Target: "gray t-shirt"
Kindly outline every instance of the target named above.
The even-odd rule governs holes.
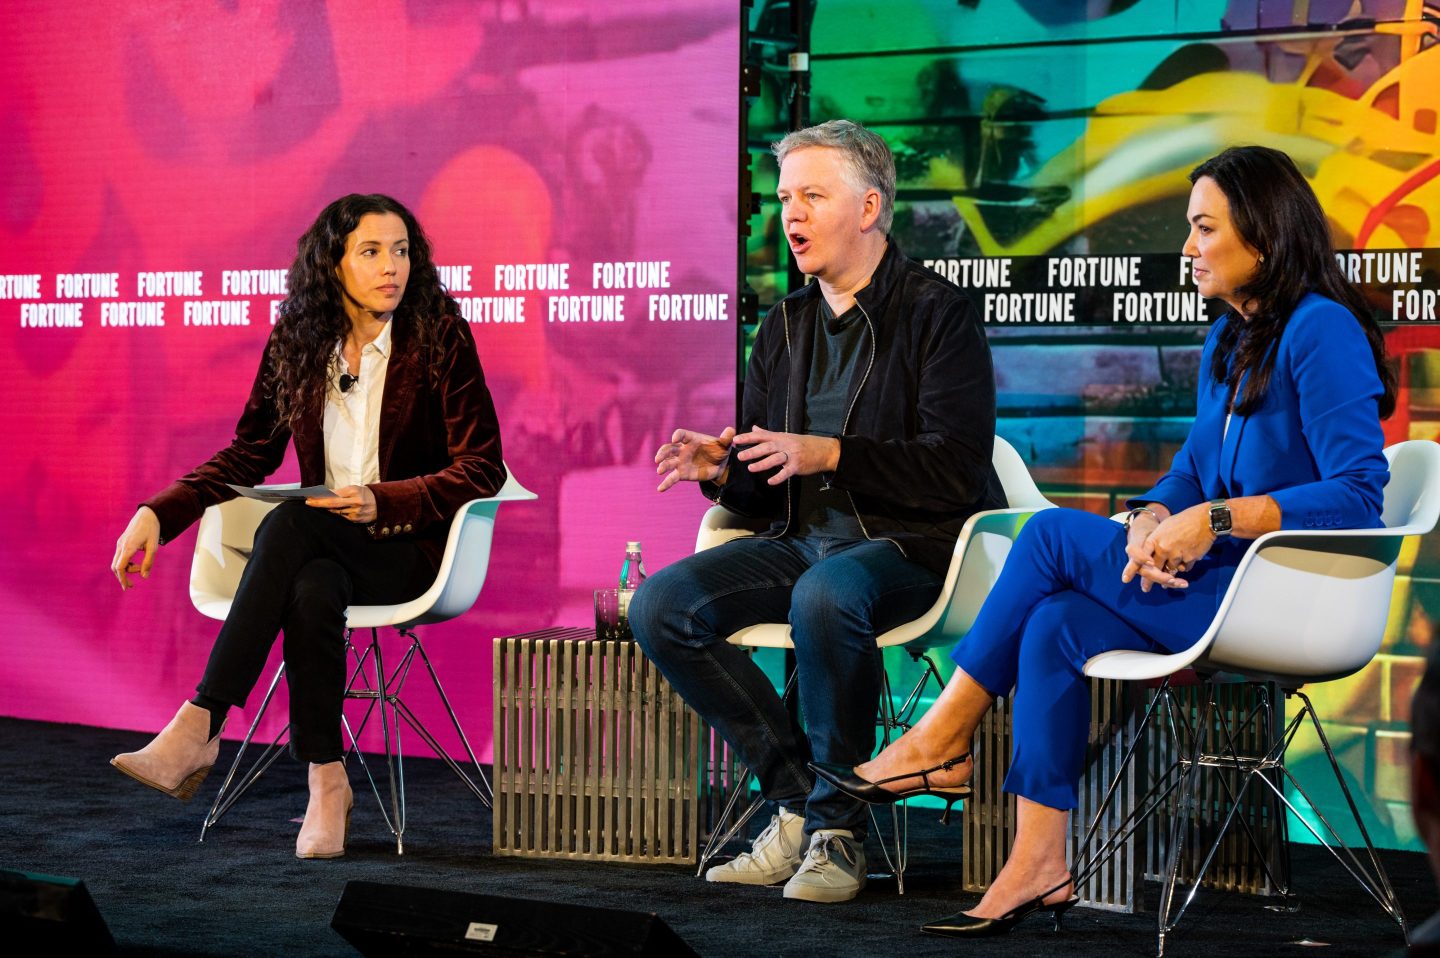
[[[861,310],[856,305],[837,318],[822,297],[820,303],[820,327],[816,332],[802,420],[802,432],[812,435],[838,437],[843,427],[849,385],[861,354],[865,325]],[[825,489],[822,475],[800,477],[795,520],[792,529],[794,534],[861,539],[865,535],[844,490]]]

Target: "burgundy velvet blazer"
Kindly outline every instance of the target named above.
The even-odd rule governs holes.
[[[369,531],[374,538],[413,537],[436,567],[442,557],[450,520],[465,501],[495,494],[506,479],[497,418],[467,322],[448,316],[438,322],[435,370],[429,370],[416,349],[409,320],[395,318],[383,394],[379,432],[379,482],[370,484],[379,512]],[[159,516],[162,544],[172,540],[200,517],[208,506],[236,497],[227,484],[257,486],[280,466],[288,441],[293,438],[303,485],[325,484],[323,410],[318,407],[296,417],[292,427],[280,422],[264,382],[268,362],[262,361],[232,442],[205,463],[144,503]]]

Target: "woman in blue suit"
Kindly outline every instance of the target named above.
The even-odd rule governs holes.
[[[883,804],[926,791],[953,797],[971,775],[970,741],[995,696],[1014,691],[1014,755],[1004,789],[1017,795],[1018,831],[1007,863],[976,907],[923,926],[927,932],[957,937],[999,935],[1033,912],[1061,916],[1075,901],[1065,857],[1068,811],[1077,805],[1089,717],[1089,692],[1082,668],[1091,656],[1115,649],[1173,652],[1188,648],[1207,628],[1250,540],[1278,528],[1378,528],[1387,473],[1380,420],[1395,409],[1395,375],[1386,363],[1382,336],[1366,304],[1337,266],[1320,204],[1289,156],[1266,147],[1230,148],[1193,170],[1185,253],[1201,295],[1225,301],[1232,310],[1214,325],[1202,353],[1195,424],[1170,469],[1148,493],[1135,498],[1124,526],[1097,515],[1058,509],[1040,512],[1026,525],[971,631],[952,654],[958,670],[936,703],[912,730],[862,767],[816,767],[816,771],[856,797]]]

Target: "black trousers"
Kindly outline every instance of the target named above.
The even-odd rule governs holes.
[[[256,531],[252,555],[243,573],[229,615],[220,630],[197,692],[235,706],[243,706],[259,678],[277,634],[284,631],[283,651],[290,697],[290,749],[297,760],[320,763],[337,760],[344,754],[340,723],[347,666],[345,652],[345,610],[349,605],[392,604],[414,599],[432,585],[437,569],[412,540],[374,540],[362,526],[300,502],[285,502],[270,512]]]

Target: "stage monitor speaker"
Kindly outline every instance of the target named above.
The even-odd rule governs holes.
[[[107,956],[115,953],[116,944],[82,880],[42,874],[0,869],[0,949],[11,955],[61,954]]]
[[[368,958],[469,954],[503,956],[661,956],[679,958],[696,955],[657,914],[353,880],[346,884],[330,926]]]

